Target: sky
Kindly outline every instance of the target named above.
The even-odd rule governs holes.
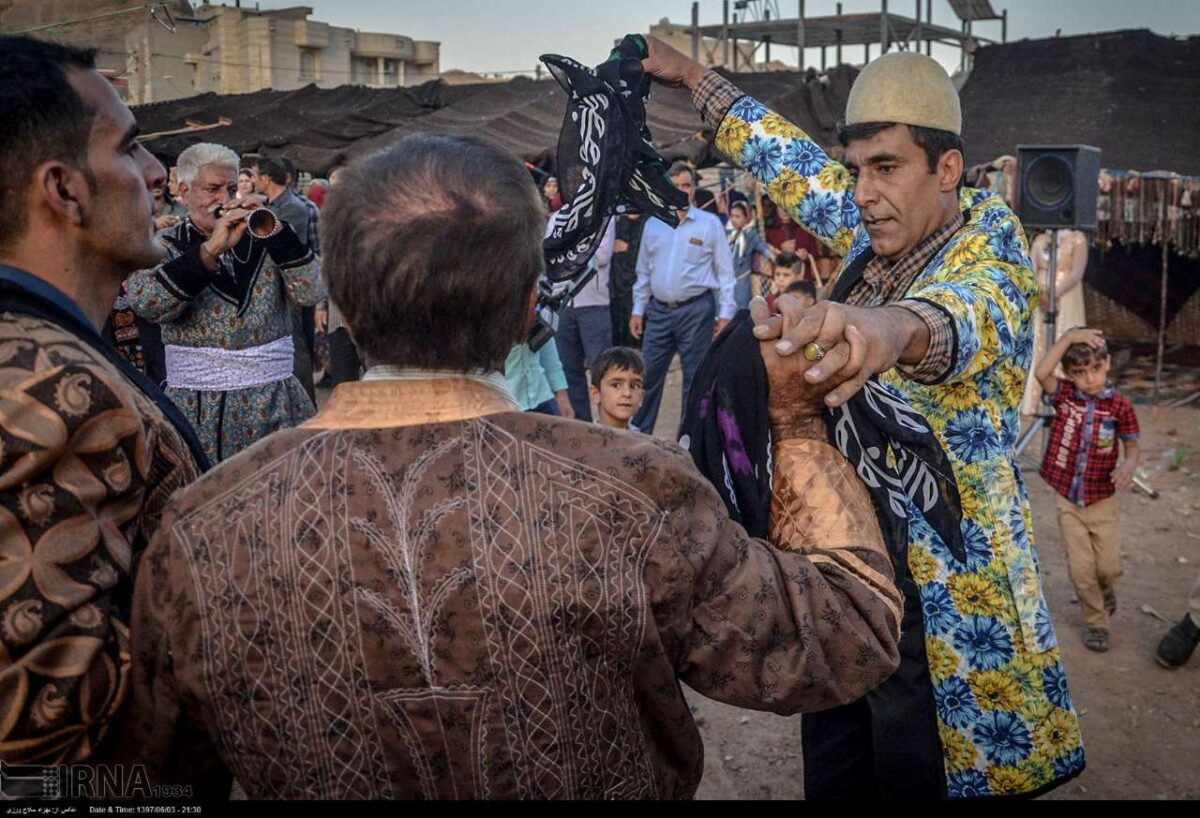
[[[258,0],[263,10],[306,4],[314,9],[313,20],[365,30],[402,34],[417,39],[441,41],[441,70],[460,69],[477,72],[532,72],[541,53],[550,52],[568,55],[591,65],[604,59],[615,40],[632,31],[647,31],[650,25],[665,17],[680,24],[690,22],[691,0],[424,0]],[[991,0],[994,10],[1009,9],[1009,40],[1052,36],[1058,28],[1066,35],[1132,28],[1148,28],[1161,35],[1200,35],[1200,0]],[[933,0],[933,23],[957,28],[958,22],[946,0]],[[721,22],[721,0],[700,0],[701,24]],[[808,17],[835,14],[836,0],[805,0]],[[844,13],[879,12],[880,0],[843,0]],[[1000,22],[976,23],[975,34],[1000,40]],[[916,0],[890,0],[891,12],[913,17]],[[934,54],[951,69],[957,66],[958,50],[938,47]],[[796,49],[775,47],[771,57],[795,64]],[[777,0],[784,18],[797,16],[798,0]],[[807,64],[819,64],[819,51],[809,50]],[[855,48],[846,59],[861,59],[861,50]]]

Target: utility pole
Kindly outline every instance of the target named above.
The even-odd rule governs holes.
[[[843,63],[842,48],[842,31],[839,27],[835,32],[836,40],[836,64],[839,65]],[[836,8],[837,16],[841,17],[843,13],[843,4],[838,1]]]
[[[729,0],[723,0],[722,47],[723,45],[723,64],[727,69],[730,64],[729,38],[730,34],[729,27]]]
[[[926,0],[926,24],[932,29],[932,0]],[[930,39],[926,41],[926,52],[927,56],[932,56],[932,34]]]
[[[805,0],[798,0],[797,36],[798,58],[798,69],[803,71],[805,66],[806,30],[805,23],[806,10],[805,12]],[[824,49],[822,59],[824,64]]]
[[[890,32],[888,16],[888,0],[882,0],[882,9],[880,21],[880,35],[881,55],[886,53],[890,45]]]
[[[765,53],[764,65],[767,66],[767,70],[769,71],[770,57],[770,50],[771,44],[770,35],[764,35]],[[764,21],[769,23],[771,18],[770,15],[770,9],[764,9]]]

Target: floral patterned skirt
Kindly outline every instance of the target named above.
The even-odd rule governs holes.
[[[293,377],[267,386],[228,391],[198,391],[167,387],[165,391],[193,425],[210,461],[214,465],[233,456],[274,432],[297,426],[316,414],[315,407],[297,379]]]

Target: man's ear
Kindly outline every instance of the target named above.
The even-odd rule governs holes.
[[[190,188],[188,184],[178,180],[176,184],[177,193],[177,197],[180,201],[185,198]]]
[[[89,197],[89,190],[86,178],[82,172],[59,161],[49,161],[38,166],[33,173],[33,193],[34,199],[30,204],[32,209],[37,209],[39,205],[49,208],[57,218],[77,226],[83,225],[84,219],[84,209]]]
[[[939,159],[939,178],[941,192],[952,192],[956,190],[964,172],[965,162],[962,152],[955,150],[949,150]]]

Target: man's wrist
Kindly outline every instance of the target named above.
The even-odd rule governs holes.
[[[200,248],[200,260],[208,270],[214,271],[218,268],[220,251],[210,247],[211,240],[203,243]]]
[[[704,70],[694,81],[696,85],[691,87],[691,101],[695,110],[707,124],[715,130],[719,130],[731,106],[745,95],[739,88],[719,74],[711,70]]]
[[[697,62],[692,60],[686,72],[685,70],[683,81],[686,88],[693,92],[698,87],[708,69]]]
[[[902,365],[915,366],[923,361],[928,351],[931,335],[928,325],[923,318],[905,307],[884,307],[889,319],[886,323],[893,333],[895,348],[899,352],[897,362]]]
[[[791,411],[785,412],[769,412],[769,419],[773,441],[778,444],[790,440],[801,440],[799,439],[826,441],[828,437],[823,415],[819,413],[812,413],[806,414]]]

